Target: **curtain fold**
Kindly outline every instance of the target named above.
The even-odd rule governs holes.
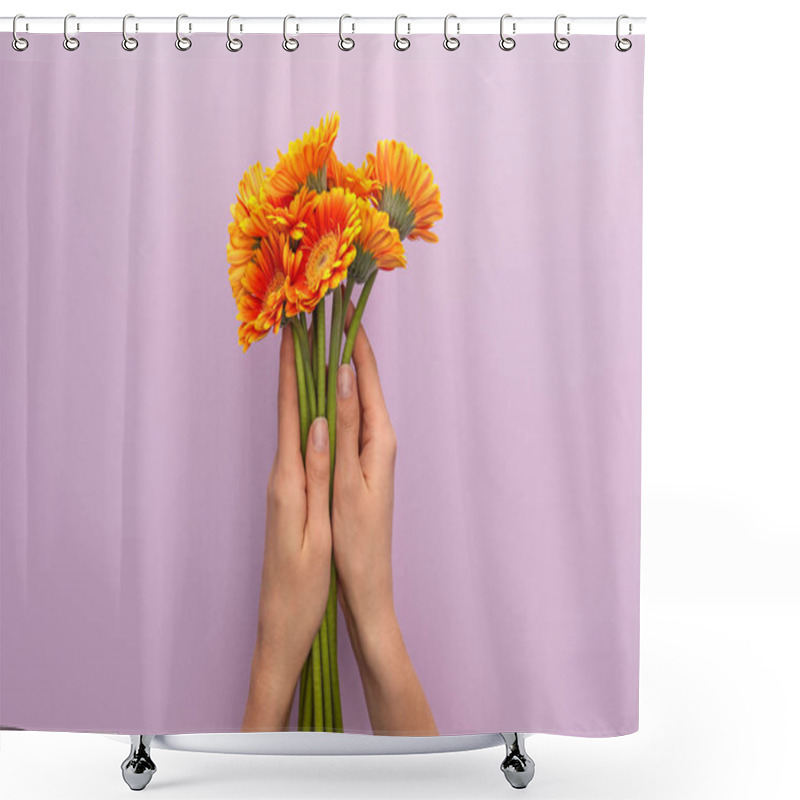
[[[408,142],[433,170],[443,206],[436,245],[406,241],[408,268],[378,277],[365,317],[398,445],[393,538],[394,598],[403,637],[442,735],[521,730],[598,737],[630,733],[638,728],[641,359],[642,112],[644,37],[620,54],[612,36],[576,35],[562,54],[547,35],[520,36],[514,51],[502,52],[497,36],[465,35],[455,53],[444,50],[440,36],[418,35],[403,53],[384,35],[359,35],[353,52],[341,53],[336,35],[302,35],[297,53],[284,52],[279,35],[247,35],[240,53],[227,52],[224,34],[197,35],[190,50],[178,52],[172,34],[141,34],[137,51],[125,52],[117,34],[85,34],[77,52],[64,51],[61,35],[31,35],[29,49],[19,54],[0,36],[0,237],[0,725],[43,730],[178,733],[240,730],[256,629],[264,543],[266,484],[275,450],[279,341],[271,336],[242,354],[225,260],[231,206],[244,170],[259,161],[266,165],[329,112],[341,115],[336,155],[357,166],[382,138]],[[359,672],[340,616],[339,667],[345,731],[371,733]]]

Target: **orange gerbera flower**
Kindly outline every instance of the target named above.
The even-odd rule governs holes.
[[[400,239],[397,229],[391,226],[388,214],[375,208],[366,200],[360,198],[357,202],[361,221],[361,230],[355,239],[356,255],[348,270],[348,277],[362,284],[376,269],[389,270],[406,266],[404,247]]]
[[[376,207],[388,213],[391,223],[398,231],[400,238],[421,239],[431,242],[438,241],[438,237],[430,231],[434,223],[443,216],[439,187],[434,183],[432,171],[407,144],[393,140],[382,140],[377,143],[376,153],[366,155],[366,177],[378,180],[382,186]]]
[[[306,220],[312,211],[316,201],[317,192],[310,189],[306,186],[302,186],[285,207],[266,204],[259,213],[263,215],[266,224],[274,226],[277,231],[288,235],[291,242],[295,244],[301,240],[306,226]]]
[[[340,119],[338,114],[332,114],[320,120],[319,128],[313,128],[304,134],[302,138],[291,142],[285,155],[278,150],[279,160],[271,174],[267,192],[270,200],[278,205],[286,205],[301,186],[305,185],[314,190],[321,192],[327,189],[327,178],[326,165],[338,132]]]
[[[367,175],[365,166],[356,167],[350,163],[345,164],[339,160],[334,151],[331,151],[327,166],[327,182],[328,188],[339,187],[346,188],[360,198],[370,198],[377,201],[381,188],[381,183]]]
[[[247,169],[239,183],[237,195],[237,203],[248,213],[265,201],[266,197],[265,190],[266,186],[267,172],[262,166],[260,162],[258,162]]]
[[[266,173],[259,162],[248,168],[239,183],[236,202],[230,206],[233,220],[228,226],[229,240],[227,247],[227,260],[230,265],[229,274],[233,295],[237,297],[241,289],[241,280],[245,267],[252,259],[259,245],[259,238],[265,231],[260,230],[259,226],[252,224],[251,216],[258,213],[266,198],[265,184],[267,179]]]
[[[301,259],[300,254],[292,251],[286,234],[273,233],[261,238],[259,247],[253,259],[247,264],[241,279],[241,290],[237,299],[239,327],[239,341],[246,353],[250,345],[264,337],[271,330],[278,332],[283,316],[292,316],[291,309],[286,309],[287,288],[299,269]]]
[[[312,311],[329,290],[337,287],[345,277],[356,252],[354,241],[361,228],[361,221],[355,195],[339,186],[318,195],[313,210],[306,219],[306,227],[297,252],[302,255],[302,268],[296,281],[292,281],[287,289],[287,301],[301,311]]]

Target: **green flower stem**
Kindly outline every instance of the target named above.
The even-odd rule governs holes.
[[[309,352],[307,332],[301,318],[294,319],[296,361],[299,348],[304,381],[298,392],[306,399],[307,415],[309,407],[313,418],[319,415],[327,415],[331,450],[331,493],[334,471],[336,404],[336,379],[343,334],[345,312],[342,301],[349,301],[353,285],[351,281],[349,286],[334,289],[327,382],[325,363],[326,330],[324,303],[319,303],[314,312],[312,327],[312,341],[313,353]],[[338,671],[337,617],[338,613],[337,578],[334,561],[332,557],[329,595],[324,616],[301,674],[301,701],[298,714],[298,727],[302,730],[343,730]],[[306,416],[304,445],[307,437],[309,421]]]
[[[314,336],[313,340],[314,348],[313,361],[318,377],[316,388],[316,404],[319,416],[326,415],[325,345],[326,341],[325,316],[325,303],[324,298],[316,307],[314,313]],[[327,607],[322,620],[319,635],[321,649],[324,729],[330,732],[333,722],[333,704],[331,674],[331,654],[328,621]]]
[[[325,310],[325,302],[324,298],[318,304],[314,312],[314,367],[317,378],[316,388],[317,392],[317,407],[319,416],[326,416],[326,387],[325,372],[326,360],[325,347],[326,343]]]
[[[318,633],[313,642],[312,649],[312,687],[313,709],[313,727],[315,731],[320,731],[324,730],[323,702],[322,694],[323,690],[322,683],[322,668],[320,638]]]
[[[305,665],[304,698],[304,702],[302,707],[300,716],[301,724],[300,726],[301,730],[310,731],[313,729],[313,706],[311,697],[312,685],[312,676],[311,655],[310,653]]]
[[[331,503],[333,492],[333,481],[335,461],[336,425],[336,382],[341,346],[344,313],[342,288],[338,287],[334,292],[329,355],[327,387],[327,413],[331,451]],[[331,557],[331,577],[328,601],[326,608],[326,629],[328,636],[328,646],[331,669],[330,681],[332,692],[332,730],[342,730],[342,714],[338,673],[337,642],[337,578],[334,561]]]
[[[332,557],[331,562],[331,573],[329,599],[326,611],[328,618],[328,633],[330,640],[329,646],[331,666],[331,675],[333,710],[333,731],[343,732],[342,714],[338,670],[338,644],[337,625],[338,621],[337,588],[337,576],[335,563]]]
[[[327,612],[322,618],[319,634],[321,656],[322,678],[323,727],[325,731],[331,731],[333,720],[332,688],[330,678],[330,664],[329,641],[327,618]]]
[[[294,344],[296,373],[297,377],[300,418],[301,436],[301,449],[304,460],[309,426],[309,413],[307,392],[306,385],[306,376],[300,341],[302,335],[298,329],[298,324],[293,319],[292,324],[292,329]]]
[[[335,448],[336,418],[336,382],[339,363],[339,356],[341,345],[341,320],[343,315],[342,304],[342,291],[340,286],[334,291],[328,371],[327,400],[327,413],[331,453],[331,475],[333,475]]]
[[[305,705],[306,683],[306,679],[308,668],[308,663],[306,659],[303,665],[300,676],[299,683],[298,721],[298,730],[303,730],[302,725],[303,710]]]
[[[306,387],[309,409],[310,413],[309,424],[318,416],[315,385],[311,363],[311,359],[307,327],[304,314],[296,318],[301,349],[305,373]]]
[[[351,359],[355,340],[369,295],[377,277],[379,271],[375,270],[370,276],[365,283],[361,291],[348,332],[344,347],[344,351],[342,357],[342,364],[349,364]]]
[[[309,411],[310,399],[316,407],[313,382],[308,380],[310,376],[310,358],[303,356],[308,347],[307,330],[302,320],[296,317],[291,321],[294,344],[301,431],[301,449],[304,460],[306,449],[309,426]],[[323,730],[322,693],[322,670],[319,633],[314,641],[305,670],[305,688],[303,692],[304,706],[301,710],[301,728]]]
[[[314,342],[316,341],[317,327],[317,317],[316,312],[312,317],[310,338],[312,343],[312,352],[313,354]],[[312,370],[315,386],[317,385],[318,377],[318,366],[316,357],[312,356]],[[320,303],[324,305],[324,299]]]

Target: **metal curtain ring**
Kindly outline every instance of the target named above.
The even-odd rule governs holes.
[[[616,39],[615,46],[618,51],[622,52],[626,52],[631,49],[632,43],[630,39],[626,38],[621,38],[620,33],[620,24],[623,19],[629,19],[628,15],[621,15],[617,17],[616,24]],[[629,22],[628,29],[629,35],[632,31],[632,27]]]
[[[175,47],[181,51],[186,51],[192,47],[192,40],[189,38],[182,35],[180,31],[180,23],[182,19],[188,18],[188,14],[179,14],[176,19],[176,38]],[[191,23],[189,26],[189,31],[191,31]]]
[[[226,47],[231,52],[237,52],[242,49],[243,43],[241,39],[231,36],[231,22],[235,19],[239,19],[239,15],[229,15],[227,22],[227,38]]]
[[[13,49],[19,52],[26,50],[29,44],[28,40],[17,35],[17,20],[26,18],[23,15],[19,14],[14,16],[12,24],[12,45]]]
[[[339,20],[339,40],[338,45],[341,50],[345,51],[349,51],[353,49],[355,45],[355,41],[350,37],[344,37],[343,32],[343,24],[345,19],[353,19],[349,14],[343,14]],[[356,24],[352,23],[352,31],[354,32]]]
[[[411,45],[410,39],[399,36],[399,19],[407,19],[406,15],[402,14],[397,16],[396,15],[394,30],[395,35],[394,48],[400,51],[406,51]],[[408,34],[410,32],[410,23],[407,23]]]
[[[444,38],[443,45],[446,50],[450,51],[454,51],[458,49],[460,45],[460,40],[456,37],[460,31],[460,23],[456,22],[456,36],[450,36],[448,32],[448,24],[450,19],[457,19],[456,14],[448,14],[444,19]]]
[[[559,21],[568,17],[564,14],[560,14],[555,17],[554,24],[554,48],[561,52],[566,51],[570,46],[570,41],[565,37],[559,35]],[[566,32],[568,36],[570,32],[570,23],[567,21]]]
[[[515,39],[511,36],[506,36],[504,32],[504,24],[506,19],[512,19],[512,14],[503,14],[500,19],[500,40],[499,45],[502,50],[507,51],[513,50],[516,45]],[[512,21],[512,33],[516,33],[516,25]]]
[[[69,35],[68,30],[68,23],[70,18],[76,18],[76,14],[67,14],[64,19],[64,36],[63,47],[69,51],[77,50],[80,45],[80,41],[75,37]],[[79,30],[79,24],[76,29]]]
[[[299,41],[295,38],[291,38],[287,36],[287,32],[288,20],[297,18],[292,15],[288,15],[284,17],[283,30],[283,41],[282,45],[284,50],[288,52],[293,52],[299,48]]]
[[[122,40],[121,45],[123,49],[130,52],[136,50],[139,44],[137,39],[127,35],[127,21],[134,18],[134,15],[130,14],[126,14],[123,18],[122,25]]]

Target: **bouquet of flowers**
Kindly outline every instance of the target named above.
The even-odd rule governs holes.
[[[339,114],[332,114],[291,144],[272,169],[257,163],[247,169],[239,184],[236,202],[231,207],[227,253],[230,283],[238,311],[239,341],[245,352],[255,342],[290,324],[294,342],[303,457],[311,420],[326,415],[330,431],[332,492],[335,444],[337,367],[350,361],[358,328],[378,273],[407,266],[403,239],[437,242],[431,226],[442,217],[440,192],[429,166],[403,142],[382,139],[359,167],[340,162],[333,149],[340,125]],[[337,579],[333,558],[327,608],[300,677],[299,729],[306,730],[343,731],[337,660]],[[356,285],[361,287],[346,337],[345,317]],[[330,327],[326,326],[326,297],[331,296]]]

